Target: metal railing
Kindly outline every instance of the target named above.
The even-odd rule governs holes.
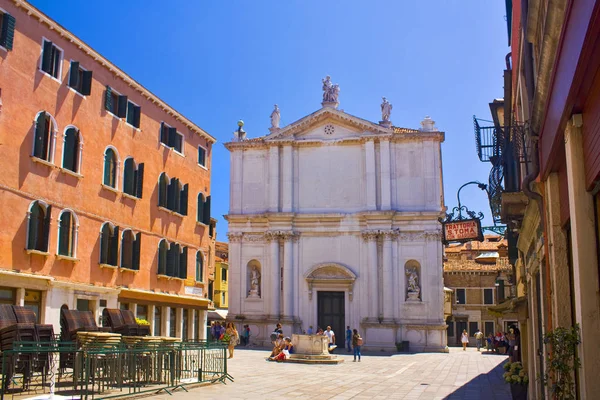
[[[226,343],[201,341],[193,342],[171,342],[124,344],[110,345],[101,343],[82,346],[72,342],[51,341],[53,342],[14,342],[12,349],[2,351],[1,362],[2,383],[0,397],[22,398],[47,394],[69,396],[81,398],[110,398],[164,391],[168,393],[177,389],[188,390],[184,387],[191,384],[223,382],[234,379],[227,373]]]

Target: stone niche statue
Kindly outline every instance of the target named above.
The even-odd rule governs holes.
[[[249,286],[250,288],[248,292],[248,298],[261,298],[261,293],[260,289],[261,275],[258,266],[253,266],[249,268]]]
[[[406,266],[407,286],[407,301],[420,301],[420,290],[418,272],[418,267],[414,266]]]

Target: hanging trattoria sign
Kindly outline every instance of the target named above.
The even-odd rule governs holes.
[[[462,206],[453,208],[451,213],[446,214],[446,218],[440,221],[442,224],[443,237],[441,241],[445,244],[456,242],[462,243],[476,240],[480,241],[484,241],[481,225],[482,213],[476,213],[468,210],[466,206]],[[469,217],[463,217],[463,212]]]

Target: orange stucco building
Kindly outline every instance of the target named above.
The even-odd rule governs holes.
[[[0,153],[0,199],[3,226],[0,232],[0,302],[26,305],[35,309],[41,322],[54,324],[58,333],[60,306],[93,310],[99,320],[103,308],[128,307],[139,317],[149,321],[155,334],[194,338],[204,337],[208,305],[206,270],[209,249],[211,149],[215,139],[146,89],[71,33],[26,2],[2,0],[0,4]]]

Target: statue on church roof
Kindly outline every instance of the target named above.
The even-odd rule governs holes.
[[[326,76],[326,78],[322,80],[323,84],[323,103],[338,103],[338,98],[340,89],[338,84],[332,84],[330,76]]]
[[[280,124],[280,111],[277,104],[274,104],[274,109],[270,116],[271,122],[271,128],[274,129],[278,129]]]
[[[386,122],[390,120],[391,112],[393,107],[391,103],[385,98],[387,97],[383,97],[382,99],[383,101],[381,105],[382,118],[383,119],[381,120]]]

